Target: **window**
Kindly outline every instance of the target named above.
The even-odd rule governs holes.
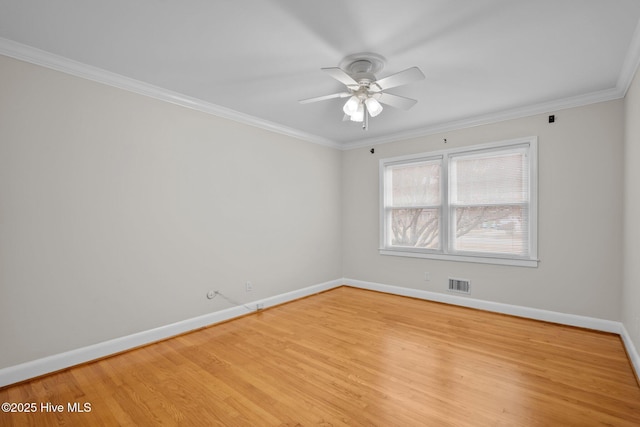
[[[381,215],[380,254],[537,267],[536,219],[537,205],[536,179],[537,173],[537,138],[532,137],[517,140],[380,160]]]

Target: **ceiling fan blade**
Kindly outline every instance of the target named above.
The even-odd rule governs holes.
[[[359,86],[357,81],[356,81],[342,69],[337,67],[321,68],[321,70],[325,72],[338,81],[349,87],[353,86],[357,88]]]
[[[337,98],[345,98],[351,96],[351,94],[347,92],[340,92],[342,93],[338,93],[322,96],[306,99],[301,100],[297,101],[301,104],[305,104]]]
[[[375,82],[374,85],[378,86],[380,90],[384,90],[414,82],[425,78],[425,76],[422,72],[418,67],[412,67],[407,69],[391,75],[381,79]]]
[[[397,95],[386,93],[379,93],[376,97],[380,103],[383,103],[390,106],[404,110],[407,110],[414,106],[417,102],[417,100]]]

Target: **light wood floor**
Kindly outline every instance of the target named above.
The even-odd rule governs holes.
[[[0,426],[94,425],[276,426],[316,425],[439,426],[588,426],[593,425],[640,426],[640,390],[618,336],[350,288],[342,287],[311,297],[22,384],[0,390],[0,402],[36,402],[39,410],[34,414],[0,414]],[[63,413],[42,413],[39,406],[48,402],[65,405]],[[67,404],[90,402],[91,412],[69,413]]]

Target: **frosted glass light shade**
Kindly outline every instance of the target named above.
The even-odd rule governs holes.
[[[343,109],[344,113],[350,116],[354,114],[357,110],[360,104],[360,100],[355,96],[351,96],[347,102],[344,105]]]
[[[360,122],[364,121],[364,116],[365,112],[364,105],[363,103],[359,103],[357,108],[355,112],[351,115],[351,121]]]
[[[383,109],[382,105],[375,99],[370,97],[365,100],[366,107],[368,112],[371,117],[375,117],[381,113]]]

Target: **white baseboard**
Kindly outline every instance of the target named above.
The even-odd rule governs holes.
[[[455,295],[445,294],[416,289],[388,285],[345,278],[344,284],[355,287],[438,302],[478,309],[532,319],[602,331],[620,334],[622,329],[622,323],[613,321],[562,313],[527,307],[494,302]]]
[[[640,356],[628,332],[622,323],[622,330],[620,334],[622,340],[624,344],[629,358],[635,371],[637,379],[640,381]]]
[[[0,387],[23,381],[128,350],[217,323],[238,317],[254,311],[242,306],[237,306],[182,321],[126,336],[39,359],[0,369]],[[265,308],[291,301],[331,289],[342,285],[343,281],[338,279],[245,304],[249,307],[256,307],[260,303]]]
[[[578,327],[616,334],[620,335],[636,375],[640,380],[640,356],[630,336],[622,323],[614,321],[526,307],[481,300],[455,295],[437,293],[428,291],[345,278],[342,282],[346,285],[359,288],[444,303],[489,311],[521,317]]]
[[[248,303],[247,307],[255,307],[260,303],[266,308],[308,296],[344,285],[381,292],[478,309],[521,317],[619,334],[625,346],[635,372],[640,378],[640,357],[624,325],[619,322],[525,307],[421,290],[345,278],[331,281]],[[237,317],[254,311],[244,306],[237,306],[223,310],[89,346],[35,360],[6,368],[0,369],[0,387],[23,381],[111,355]]]

